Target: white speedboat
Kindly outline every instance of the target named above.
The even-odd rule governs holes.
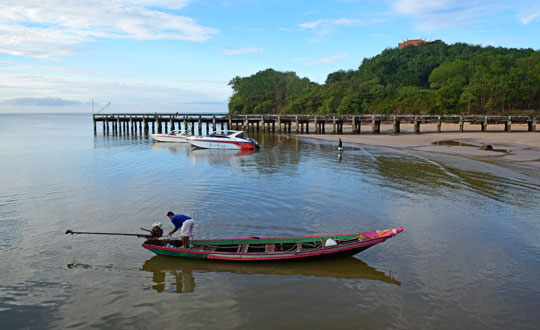
[[[257,141],[251,138],[246,137],[244,131],[225,130],[227,131],[217,132],[204,136],[193,136],[188,138],[187,141],[193,146],[197,148],[226,149],[251,150],[260,148]]]
[[[173,130],[168,134],[151,134],[151,137],[155,140],[159,142],[164,142],[183,143],[188,143],[187,138],[191,136],[188,132],[184,131],[177,130]]]

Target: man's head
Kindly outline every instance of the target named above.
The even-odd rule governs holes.
[[[169,211],[167,214],[168,217],[171,218],[175,215],[174,214],[172,211]]]

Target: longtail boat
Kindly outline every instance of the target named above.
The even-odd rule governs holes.
[[[403,231],[401,227],[381,231],[356,233],[336,235],[261,238],[257,237],[246,238],[220,239],[191,240],[188,248],[181,248],[181,241],[173,239],[148,238],[141,247],[160,255],[188,258],[239,261],[265,261],[288,260],[303,260],[307,259],[352,256],[377,244],[381,243]]]

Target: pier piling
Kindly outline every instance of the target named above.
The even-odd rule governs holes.
[[[395,118],[394,117],[393,124],[393,134],[396,135],[400,133],[400,120]]]
[[[415,134],[420,134],[420,123],[421,123],[419,119],[417,118],[415,118],[414,121],[414,127],[413,129]]]

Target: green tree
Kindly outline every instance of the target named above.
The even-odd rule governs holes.
[[[353,114],[370,113],[501,113],[523,109],[533,110],[540,108],[540,52],[534,50],[471,45],[460,43],[448,45],[440,40],[402,48],[387,48],[374,57],[364,59],[357,70],[341,70],[328,74],[324,84],[318,84],[297,76],[294,72],[281,72],[270,69],[265,70],[248,77],[234,77],[229,84],[234,90],[229,102],[229,112],[234,113],[296,113],[300,114],[331,113]]]
[[[436,100],[436,107],[443,113],[454,113],[458,112],[457,106],[465,87],[468,83],[471,74],[468,62],[461,60],[458,60],[441,65],[433,71],[429,77],[430,87],[435,90]]]

